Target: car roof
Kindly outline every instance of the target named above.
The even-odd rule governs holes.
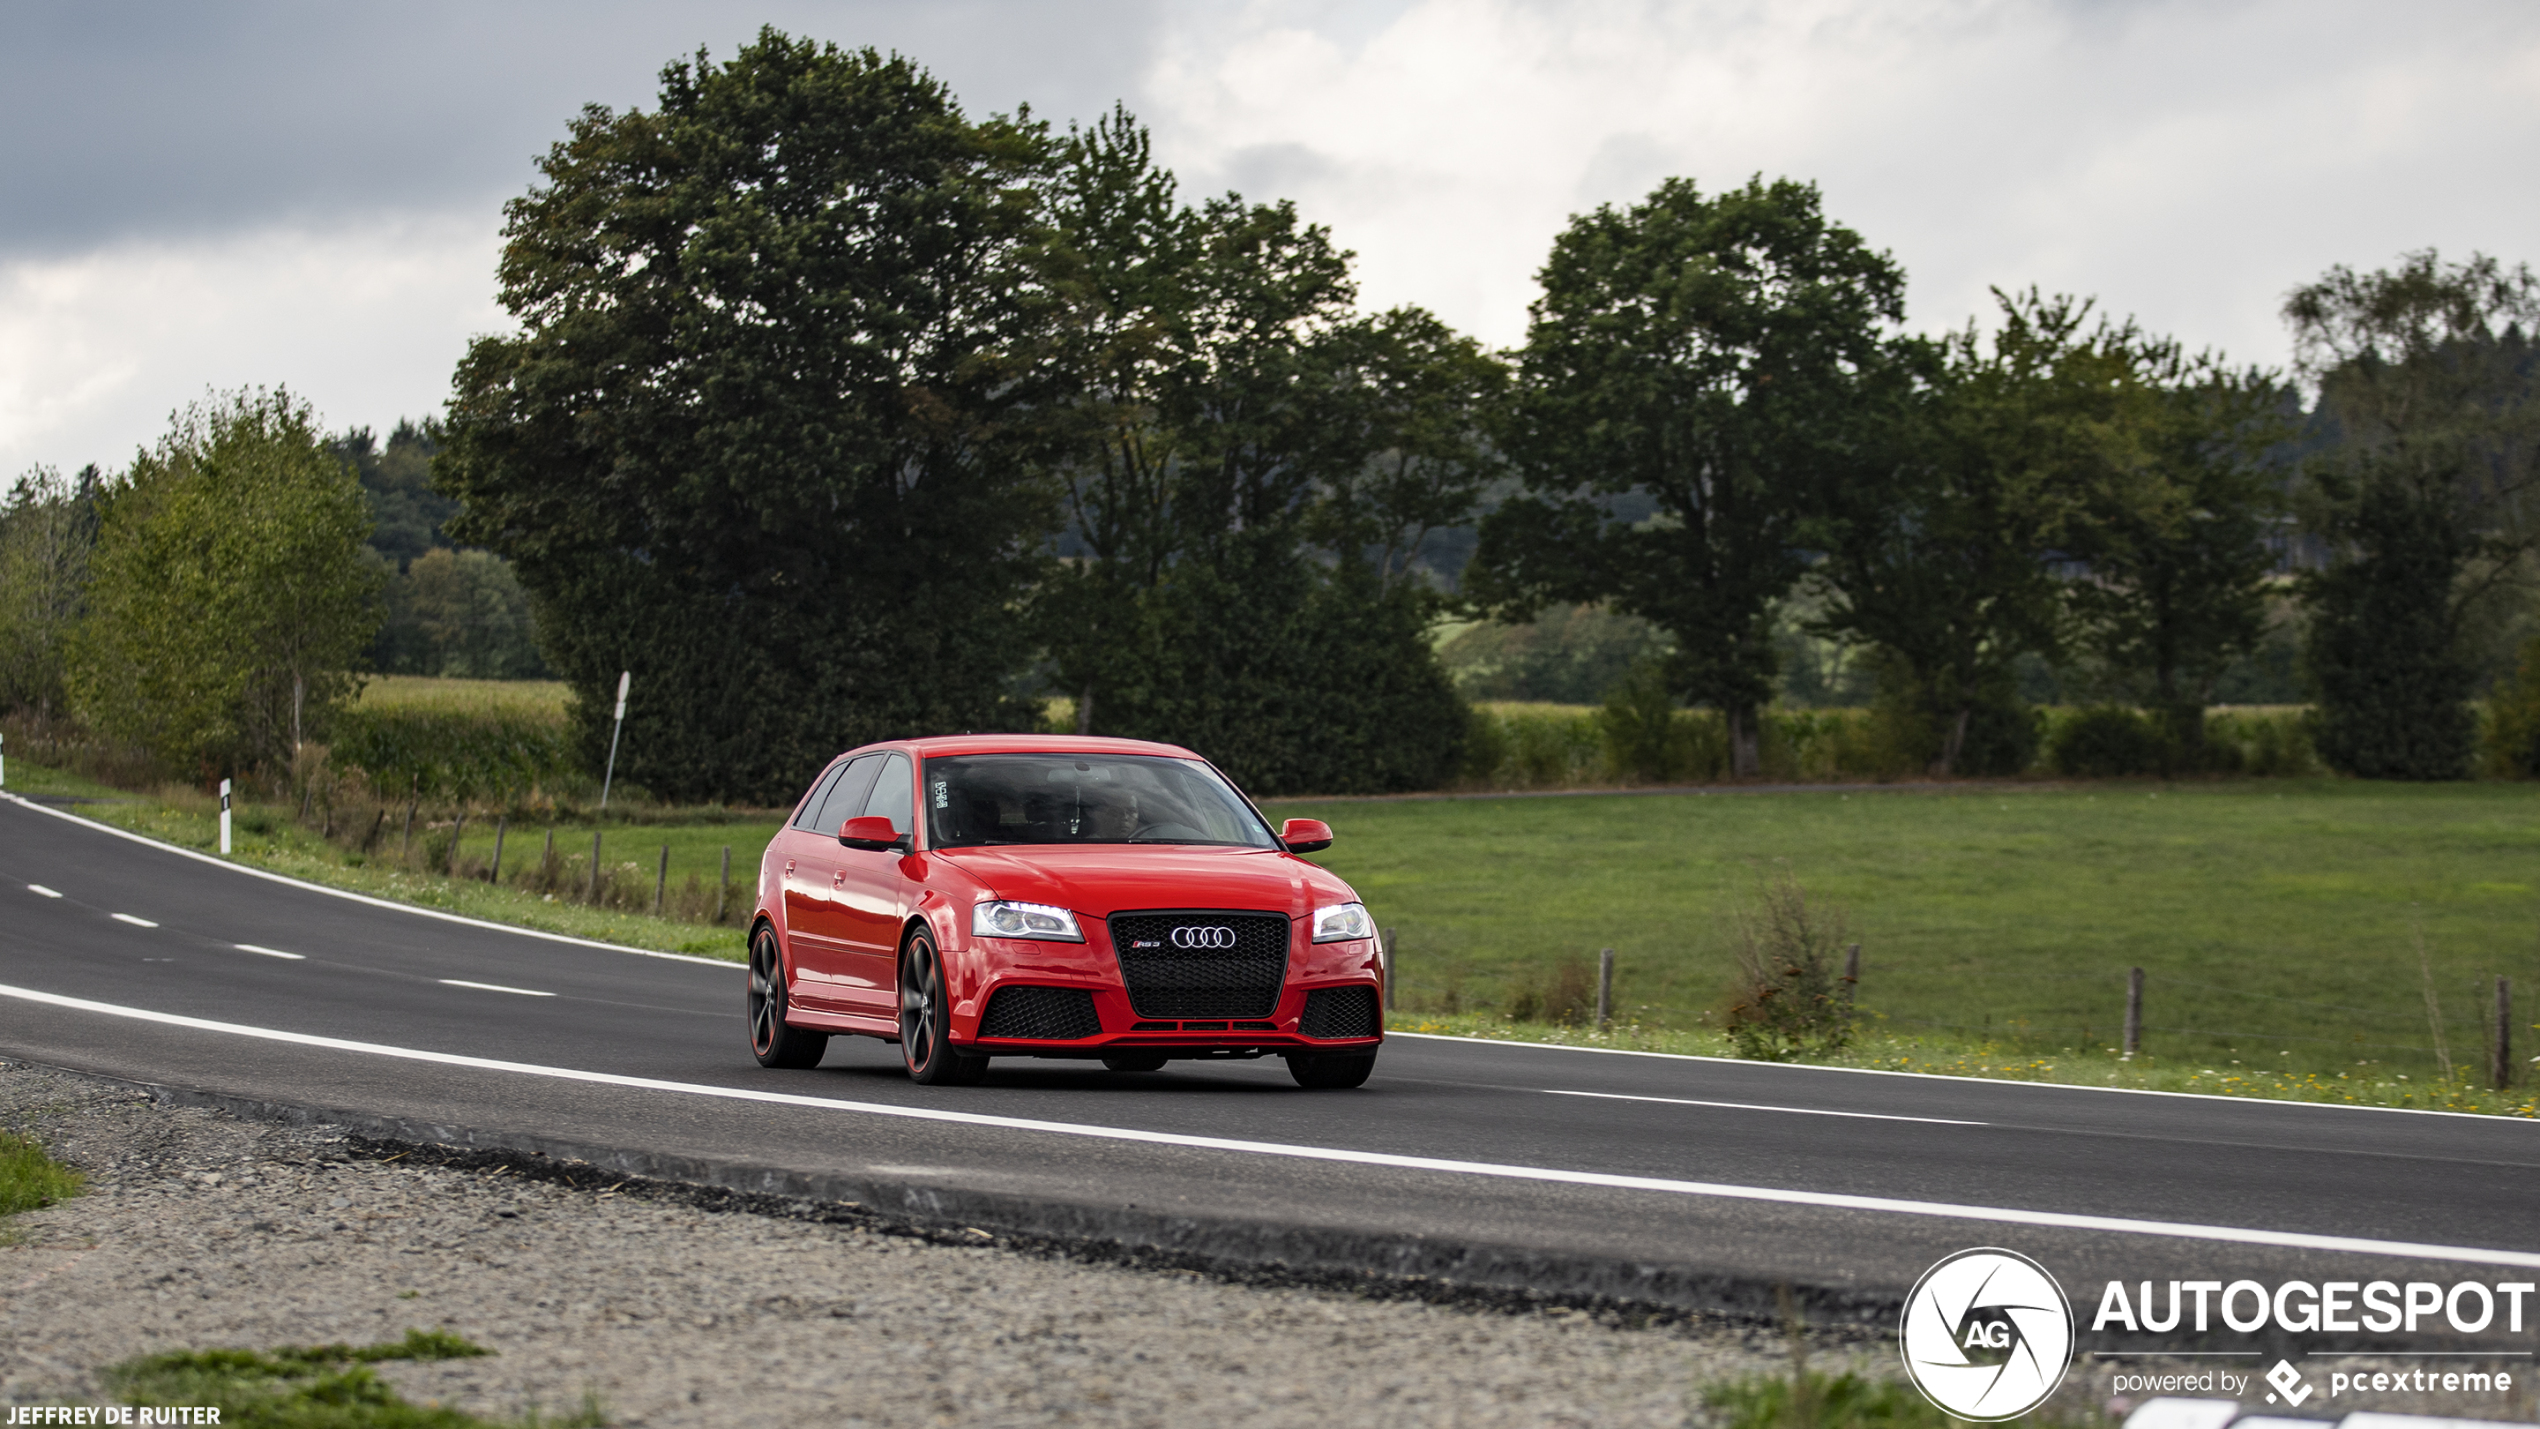
[[[1200,758],[1192,750],[1176,745],[1151,741],[1092,736],[1015,734],[966,734],[887,742],[866,748],[900,748],[924,757],[958,755],[1016,753],[1141,755],[1187,759]]]

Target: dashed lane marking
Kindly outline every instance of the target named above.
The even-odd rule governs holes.
[[[1776,1112],[1797,1114],[1969,1126],[1985,1126],[1991,1123],[1972,1120],[1804,1108],[1772,1105],[1553,1089],[1544,1089],[1545,1094],[1714,1108]]]
[[[57,899],[64,896],[60,893],[43,885],[30,883],[27,887],[29,891],[43,897]]]
[[[549,997],[557,995],[551,992],[527,989],[456,979],[441,979],[440,982],[446,985],[472,989],[538,997]]]
[[[305,960],[305,955],[244,943],[232,945],[238,950],[279,959],[294,960]]]
[[[156,928],[160,926],[158,923],[129,914],[118,912],[109,915],[112,919],[134,926],[144,928]]]

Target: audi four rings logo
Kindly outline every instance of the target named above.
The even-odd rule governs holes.
[[[1228,927],[1199,927],[1187,926],[1174,929],[1171,936],[1174,947],[1185,949],[1205,949],[1232,948],[1236,942],[1235,931]]]
[[[2069,1303],[2052,1275],[2030,1258],[2001,1248],[1978,1248],[1957,1252],[1926,1271],[1907,1297],[1901,1328],[1901,1353],[1915,1385],[1941,1410],[1966,1420],[1985,1422],[2012,1419],[2041,1404],[2060,1385],[2070,1361],[2075,1333]]]

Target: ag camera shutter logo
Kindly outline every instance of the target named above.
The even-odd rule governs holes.
[[[2069,1302],[2052,1276],[2033,1259],[2002,1248],[1974,1248],[1951,1255],[1924,1272],[1907,1297],[1901,1325],[1901,1351],[1907,1372],[1920,1391],[1944,1412],[1969,1421],[1990,1422],[2012,1419],[2038,1406],[2058,1388],[2070,1363],[2075,1328]]]

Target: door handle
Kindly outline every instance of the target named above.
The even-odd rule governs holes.
[[[784,866],[785,875],[789,878],[793,876],[796,866],[794,860],[787,860]]]
[[[833,891],[843,888],[843,871],[834,871],[832,881]]]

